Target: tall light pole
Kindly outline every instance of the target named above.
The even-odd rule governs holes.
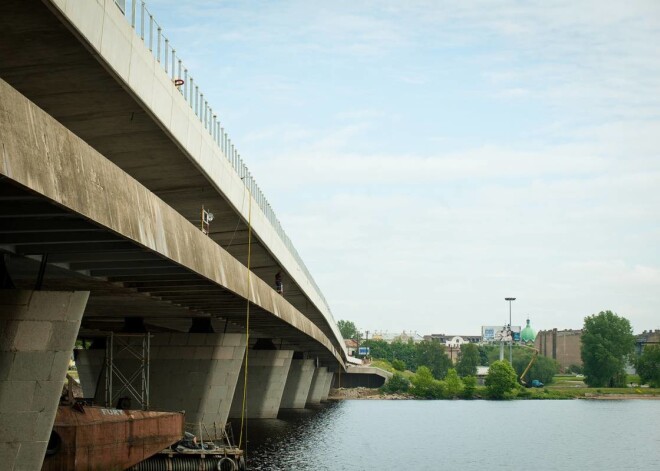
[[[517,299],[513,297],[506,297],[505,300],[509,302],[509,334],[511,338],[510,339],[510,363],[512,366],[512,349],[513,339],[511,309],[511,303]]]

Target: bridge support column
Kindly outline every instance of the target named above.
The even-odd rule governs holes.
[[[319,367],[315,369],[309,392],[307,399],[307,404],[315,405],[320,403],[323,394],[327,379],[327,367]]]
[[[291,363],[280,406],[281,409],[304,409],[311,385],[315,369],[314,363],[314,359],[302,360],[294,359]]]
[[[70,360],[89,292],[60,292],[17,290],[1,290],[0,295],[0,461],[2,469],[15,469],[36,470],[41,469]]]
[[[222,429],[226,423],[245,351],[245,338],[243,334],[235,333],[226,334],[216,333],[173,333],[171,334],[154,334],[151,343],[150,372],[150,407],[155,410],[163,410],[174,411],[185,410],[187,427],[197,434],[200,422],[206,427],[204,434],[214,435]]]
[[[334,372],[332,371],[327,371],[326,377],[326,381],[325,382],[322,390],[321,401],[327,401],[329,394],[330,389],[332,385],[332,381],[334,377]]]
[[[276,418],[279,410],[293,355],[293,351],[287,350],[250,350],[248,360],[247,393],[247,405],[246,418]],[[244,372],[243,366],[239,379],[231,409],[230,416],[236,418],[240,417],[243,398]]]

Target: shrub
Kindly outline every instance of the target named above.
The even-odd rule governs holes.
[[[444,381],[445,385],[445,389],[446,397],[451,398],[458,397],[461,393],[464,387],[463,383],[458,375],[457,371],[453,368],[448,370],[447,374]]]
[[[485,381],[488,395],[492,398],[497,399],[502,399],[506,397],[506,395],[516,388],[517,384],[517,376],[512,366],[507,361],[501,360],[503,361],[496,361],[490,365],[489,371]]]
[[[404,362],[402,360],[396,359],[392,361],[391,364],[394,369],[398,371],[404,371],[406,366]]]
[[[477,380],[475,376],[467,376],[462,379],[463,383],[463,392],[462,396],[466,399],[472,399],[474,396],[476,390]]]
[[[381,391],[387,393],[404,393],[408,391],[410,387],[410,383],[404,376],[397,372],[381,387]]]
[[[429,368],[423,366],[418,368],[416,373],[411,380],[412,386],[409,392],[418,397],[430,399],[439,399],[444,397],[445,393],[445,388],[443,382],[435,380]]]

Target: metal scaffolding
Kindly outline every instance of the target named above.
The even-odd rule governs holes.
[[[149,410],[149,380],[150,334],[120,334],[110,333],[107,339],[106,349],[105,402],[106,407],[115,407],[119,399],[128,395],[134,399],[142,410]],[[137,409],[134,405],[130,408]]]

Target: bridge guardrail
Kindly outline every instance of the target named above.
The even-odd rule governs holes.
[[[236,147],[229,137],[223,125],[201,91],[181,59],[153,15],[147,8],[145,1],[137,0],[114,0],[135,32],[142,40],[149,49],[156,60],[171,78],[173,85],[182,95],[209,134],[213,139],[244,184],[268,220],[297,262],[323,302],[333,322],[335,321],[327,301],[289,238],[284,231],[280,222],[270,204],[249,171]]]

